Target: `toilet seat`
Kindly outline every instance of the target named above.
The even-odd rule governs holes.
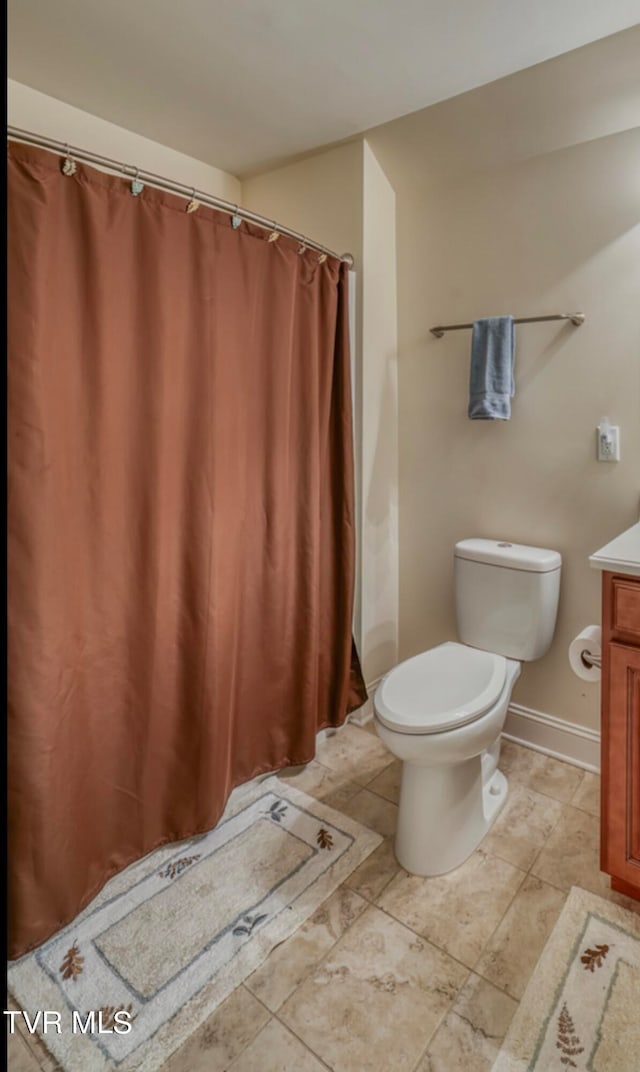
[[[388,729],[407,734],[431,734],[453,729],[477,720],[496,703],[505,685],[507,661],[503,656],[455,643],[445,643],[407,660],[399,665],[383,679],[375,695],[374,705],[377,717]]]

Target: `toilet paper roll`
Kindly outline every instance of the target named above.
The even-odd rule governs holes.
[[[574,673],[583,680],[591,682],[599,681],[601,677],[601,666],[588,666],[582,659],[583,653],[595,658],[600,662],[602,654],[601,639],[601,628],[596,625],[588,625],[573,640],[569,647],[569,662]]]

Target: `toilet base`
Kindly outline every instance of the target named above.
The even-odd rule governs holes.
[[[403,766],[395,847],[396,857],[403,868],[410,873],[426,877],[445,874],[460,866],[478,846],[497,818],[508,797],[508,782],[503,773],[497,769],[488,752],[455,765],[429,768],[406,761]]]

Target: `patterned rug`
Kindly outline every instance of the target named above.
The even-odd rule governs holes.
[[[640,916],[574,886],[536,967],[493,1068],[493,1072],[636,1072],[640,1067]]]
[[[213,1011],[266,958],[271,950],[294,932],[381,842],[379,835],[272,776],[247,790],[236,791],[220,824],[204,836],[160,849],[112,879],[75,922],[33,953],[9,965],[8,989],[34,1025],[38,1012],[60,1013],[59,1033],[50,1015],[45,1034],[41,1014],[37,1032],[65,1072],[155,1072]]]

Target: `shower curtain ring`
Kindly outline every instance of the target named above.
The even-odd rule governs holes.
[[[306,251],[307,247],[307,245],[303,242],[301,242],[298,247],[297,252],[297,253],[301,255],[302,254]]]
[[[186,206],[186,212],[191,213],[195,212],[199,208],[200,202],[195,198],[196,191],[194,186],[192,191],[192,195],[189,201]]]
[[[133,196],[137,196],[141,193],[144,188],[144,184],[138,179],[139,170],[140,169],[136,168],[134,177],[131,183],[131,193]]]
[[[318,263],[320,264],[324,263],[327,259],[328,255],[325,253],[320,253],[319,257],[318,258]]]
[[[239,206],[236,204],[234,207],[234,212],[231,217],[231,224],[234,229],[236,229],[240,226],[242,222],[242,218],[238,214]]]
[[[65,176],[71,176],[75,174],[77,170],[76,162],[72,159],[69,145],[65,142],[66,157],[62,166],[62,171]]]
[[[277,229],[277,225],[275,220],[271,220],[271,225],[272,229],[269,235],[268,240],[269,242],[273,242],[277,240],[280,236],[280,235]]]

